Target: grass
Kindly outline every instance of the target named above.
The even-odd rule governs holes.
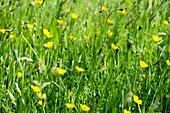
[[[36,4],[31,0],[4,0],[0,2],[0,52],[0,113],[40,113],[50,113],[59,112],[63,113],[80,112],[85,112],[79,105],[83,104],[90,108],[89,113],[126,113],[125,109],[133,113],[170,113],[170,65],[165,61],[170,60],[170,42],[169,38],[170,24],[166,24],[165,21],[170,22],[170,16],[169,11],[170,5],[170,1],[166,0],[120,0],[122,1],[114,0],[107,1],[101,0],[96,1],[76,0],[63,0],[59,1],[55,0],[46,0],[41,4]],[[31,85],[38,86],[41,90],[40,92],[46,96],[38,97],[37,89],[31,88]],[[148,66],[144,69],[140,64],[140,60],[145,62]],[[135,102],[133,95],[139,96],[137,101],[141,100],[142,104]],[[67,72],[62,74],[57,71],[57,67],[63,69]],[[74,104],[74,109],[67,108],[66,103]],[[159,41],[154,41],[153,34],[161,38]],[[76,65],[86,71],[80,72],[76,69]],[[75,19],[71,17],[73,12],[79,17]],[[44,45],[52,41],[52,45],[47,48]],[[28,24],[34,25],[34,29],[28,28]],[[43,29],[47,29],[50,34],[43,33]],[[64,24],[59,24],[56,20],[62,20]],[[52,35],[52,38],[48,38],[48,34]],[[5,28],[5,34],[1,31]],[[106,21],[110,18],[111,22]],[[18,71],[21,74],[19,78]],[[42,105],[37,102],[41,101]],[[14,34],[14,38],[10,37]],[[111,45],[115,45],[114,49]]]

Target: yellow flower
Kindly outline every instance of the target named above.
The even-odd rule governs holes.
[[[108,34],[110,38],[113,34],[114,33],[110,30],[108,30],[107,34]]]
[[[168,60],[166,60],[167,65],[170,66],[170,61]]]
[[[102,7],[102,11],[107,11],[109,9],[107,7],[103,6]]]
[[[67,13],[71,11],[70,10],[67,6],[65,9],[65,10]]]
[[[53,47],[53,42],[46,42],[48,43],[44,44],[44,48],[45,47],[49,49]]]
[[[107,23],[112,24],[112,20],[108,18],[107,21]]]
[[[4,29],[0,29],[1,34],[2,33],[5,33],[6,30]]]
[[[155,42],[158,42],[162,39],[158,37],[159,36],[153,35],[152,37]]]
[[[106,69],[105,65],[104,67],[103,65],[102,70],[105,71]]]
[[[112,46],[111,44],[112,49],[117,50],[118,48],[118,46],[112,43]]]
[[[89,111],[91,109],[87,106],[82,104],[80,104],[81,109],[84,111]]]
[[[58,24],[62,25],[63,23],[63,21],[61,20],[57,20]]]
[[[41,99],[39,102],[38,100],[38,104],[42,106],[43,104],[46,105],[47,103],[48,102],[43,102]]]
[[[34,0],[34,3],[37,4],[42,4],[43,2],[43,0]]]
[[[17,72],[17,75],[20,79],[23,75],[23,73],[21,72]]]
[[[42,89],[37,86],[31,85],[31,89],[32,88],[34,92],[39,93],[41,90]]]
[[[44,92],[43,94],[40,92],[38,92],[37,95],[39,98],[40,99],[45,99],[46,98],[46,94]]]
[[[124,15],[128,14],[127,13],[127,10],[125,9],[117,9],[117,11],[115,11]]]
[[[77,66],[76,67],[77,71],[80,72],[86,71],[85,70]]]
[[[140,60],[140,65],[143,69],[144,68],[148,67],[148,63],[147,65],[144,61]]]
[[[79,17],[74,13],[72,13],[71,16],[73,19],[77,19]]]
[[[9,38],[13,39],[15,37],[12,33],[11,35],[10,33]]]
[[[74,108],[74,104],[68,103],[66,103],[67,108],[72,109]]]
[[[57,67],[56,69],[59,75],[62,75],[66,73],[66,70],[65,70],[61,68]]]
[[[43,33],[45,34],[47,38],[51,38],[52,36],[50,32],[46,29],[43,29]]]
[[[27,24],[27,27],[30,29],[34,29],[34,24]]]
[[[137,104],[141,105],[142,104],[142,100],[139,100],[138,96],[134,95],[133,94],[133,99]]]
[[[76,37],[75,37],[71,35],[69,38],[71,39],[69,40],[76,40]]]
[[[163,25],[167,26],[169,23],[167,20],[164,20],[163,23]]]
[[[124,108],[124,113],[131,113],[131,112],[125,109]]]
[[[38,104],[42,106],[43,103],[41,99],[38,103]]]

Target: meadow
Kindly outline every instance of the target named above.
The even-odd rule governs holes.
[[[81,113],[85,112],[94,113],[170,113],[170,11],[170,0],[0,0],[0,93],[0,113]]]

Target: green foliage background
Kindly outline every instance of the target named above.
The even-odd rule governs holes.
[[[170,0],[129,0],[130,4],[126,0],[45,0],[45,5],[34,4],[34,1],[28,0],[0,0],[0,29],[6,29],[6,33],[0,33],[0,112],[5,113],[12,112],[19,113],[23,112],[27,113],[50,113],[59,112],[63,113],[70,112],[82,112],[80,105],[82,103],[90,107],[90,113],[122,113],[125,108],[132,113],[155,113],[157,112],[170,113],[170,67],[166,64],[166,60],[170,59],[170,25],[163,25],[164,20],[170,21]],[[46,82],[51,83],[41,90],[46,94],[46,100],[47,104],[41,106],[37,104],[39,100],[35,92],[31,89],[30,85],[34,84],[37,80],[41,85]],[[133,101],[132,94],[136,95],[143,101],[142,105],[138,105]],[[56,71],[56,67],[61,67],[68,72],[63,75],[58,75]],[[49,30],[53,37],[49,39],[42,33],[44,28]],[[123,15],[115,11],[119,8],[127,8],[127,14]],[[53,47],[48,49],[42,45],[50,41],[54,43]],[[160,42],[155,42],[152,38],[153,34],[157,35],[162,38]],[[149,66],[146,68],[141,68],[139,62],[141,60],[145,61]],[[70,110],[66,107],[66,103],[73,103],[75,108]],[[112,43],[119,46],[119,50],[114,50],[110,47]],[[13,104],[8,91],[11,92],[15,99],[16,105]],[[29,30],[25,24],[34,24],[34,30]],[[79,73],[75,68],[75,66],[81,67],[86,71]],[[20,60],[21,57],[31,58],[33,62]],[[16,73],[20,71],[25,75],[20,79]],[[21,91],[21,96],[17,91],[15,83],[18,84]],[[74,20],[71,17],[71,13],[77,14],[78,18]],[[57,22],[58,19],[64,20],[64,24],[60,26]],[[113,32],[113,36],[109,37],[107,33],[109,29]],[[102,6],[105,6],[109,9],[106,11],[102,11]],[[14,34],[15,38],[11,39],[9,37],[10,33]],[[112,24],[107,23],[108,18],[112,20]],[[70,40],[70,36],[76,37],[76,40]],[[107,69],[105,71],[101,70],[104,65]],[[66,12],[65,8],[69,8],[71,12]],[[83,38],[87,35],[87,41]],[[142,29],[138,30],[140,26]]]

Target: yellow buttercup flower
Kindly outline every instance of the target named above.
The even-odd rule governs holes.
[[[107,7],[103,6],[102,7],[102,11],[107,11],[109,9]]]
[[[31,89],[32,88],[34,92],[39,93],[41,90],[42,89],[37,86],[31,85]]]
[[[166,60],[167,65],[170,66],[170,61],[168,60]]]
[[[15,36],[12,34],[10,34],[9,37],[11,39],[13,39]]]
[[[70,103],[66,103],[67,108],[72,109],[74,108],[74,104]]]
[[[125,109],[124,108],[124,113],[131,113],[131,112]]]
[[[46,42],[48,43],[44,44],[44,48],[45,47],[49,49],[53,47],[53,42]]]
[[[117,9],[118,10],[115,12],[120,13],[122,14],[125,15],[127,14],[127,10],[125,9]]]
[[[71,39],[69,40],[76,40],[76,37],[75,37],[71,35],[69,38]]]
[[[159,42],[161,39],[161,38],[155,35],[152,36],[152,37],[155,42]]]
[[[62,25],[63,23],[63,21],[61,20],[57,20],[58,24]]]
[[[169,23],[167,20],[164,20],[163,23],[163,25],[167,26]]]
[[[30,29],[34,29],[34,24],[27,24],[27,27]]]
[[[51,38],[52,36],[50,32],[46,29],[43,29],[44,36],[45,34],[47,38]]]
[[[34,3],[37,4],[42,4],[43,2],[43,0],[34,0]]]
[[[40,99],[45,99],[46,98],[46,94],[44,92],[43,94],[40,92],[38,92],[37,95],[39,98]]]
[[[106,69],[105,65],[104,67],[103,65],[102,70],[105,71]]]
[[[144,61],[140,60],[140,65],[143,69],[144,68],[148,67],[148,63],[147,65]]]
[[[111,19],[108,18],[107,21],[107,23],[112,24],[113,23]]]
[[[67,6],[65,9],[65,10],[67,13],[71,11],[70,10]]]
[[[38,104],[42,106],[43,104],[46,105],[47,103],[48,102],[43,102],[41,99],[39,102],[38,100]]]
[[[59,75],[64,75],[66,72],[67,71],[61,68],[57,67],[56,69]]]
[[[6,30],[4,29],[0,29],[1,34],[2,33],[5,33]]]
[[[134,95],[133,94],[133,99],[137,104],[141,105],[142,104],[142,100],[139,100],[138,96]]]
[[[118,46],[112,43],[112,46],[111,44],[112,49],[117,50],[118,48]]]
[[[71,16],[73,19],[77,19],[78,17],[79,16],[74,13],[72,13]]]
[[[81,109],[84,111],[89,111],[91,109],[87,106],[82,104],[80,104]]]
[[[20,79],[23,75],[23,73],[21,72],[17,72],[17,75]]]
[[[76,67],[77,71],[80,72],[86,71],[85,70],[77,66]]]
[[[110,30],[108,30],[107,34],[108,34],[110,38],[113,34],[114,33]]]

